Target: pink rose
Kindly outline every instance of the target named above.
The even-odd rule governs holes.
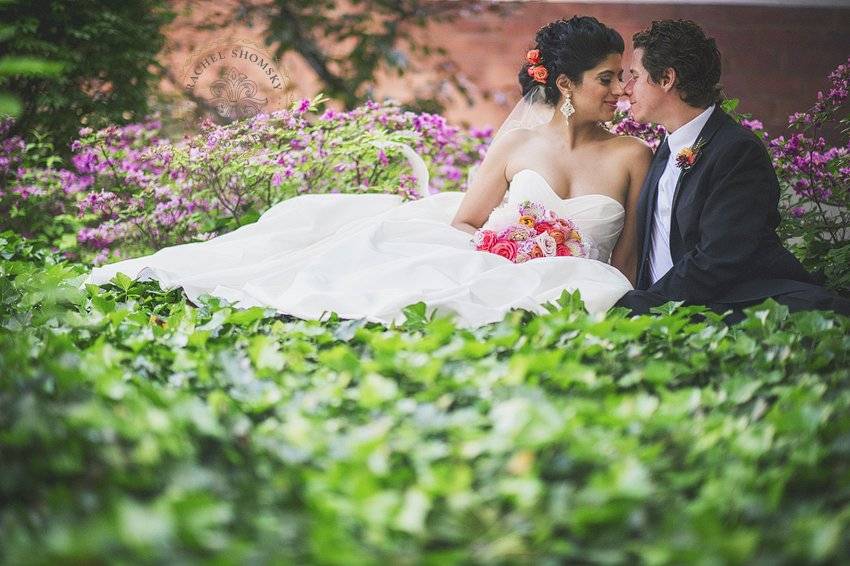
[[[508,240],[497,241],[490,249],[490,252],[503,257],[511,261],[515,260],[517,252],[517,246],[516,242]]]
[[[574,229],[574,225],[571,221],[563,219],[559,219],[556,223],[559,228],[564,231],[568,234]]]
[[[557,245],[554,239],[547,233],[542,233],[536,237],[535,241],[541,249],[543,251],[543,255],[547,257],[552,257],[556,256]]]
[[[490,230],[480,230],[475,233],[474,240],[477,250],[484,251],[490,251],[494,243],[496,243],[496,233]]]

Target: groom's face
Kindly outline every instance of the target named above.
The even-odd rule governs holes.
[[[658,109],[664,98],[665,91],[661,86],[653,82],[649,74],[643,66],[642,62],[644,51],[641,47],[634,51],[629,71],[630,77],[624,89],[630,101],[630,115],[640,123],[658,122],[657,115]]]

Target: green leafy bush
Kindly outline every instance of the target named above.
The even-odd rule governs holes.
[[[7,232],[0,242],[0,563],[92,562],[427,563],[784,564],[842,563],[850,544],[850,319],[816,312],[792,314],[772,301],[751,309],[743,323],[730,328],[699,308],[670,308],[657,317],[588,316],[576,296],[562,296],[561,308],[541,317],[515,310],[503,322],[472,331],[456,328],[449,318],[424,319],[422,305],[411,305],[406,325],[390,329],[358,321],[304,322],[257,308],[238,310],[208,296],[195,308],[178,292],[119,276],[108,287],[80,286],[85,271]]]
[[[141,120],[148,112],[148,95],[157,78],[150,69],[164,43],[161,28],[174,17],[165,0],[131,0],[107,3],[94,0],[67,2],[52,0],[6,0],[0,3],[0,68],[5,59],[16,64],[15,68],[0,73],[0,90],[17,99],[20,104],[15,133],[29,135],[34,129],[48,134],[60,153],[69,155],[68,146],[81,126],[99,127]]]

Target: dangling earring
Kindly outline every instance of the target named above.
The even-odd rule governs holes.
[[[570,92],[569,94],[568,90],[565,94],[565,99],[564,103],[560,106],[560,111],[565,117],[569,121],[570,116],[575,113],[575,109],[571,102]]]

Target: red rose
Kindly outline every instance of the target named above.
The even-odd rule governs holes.
[[[572,254],[569,248],[564,245],[558,245],[556,249],[556,256],[571,256]]]
[[[537,234],[542,234],[540,233],[547,232],[553,229],[553,225],[547,222],[538,222],[535,226],[535,230]]]
[[[527,59],[530,64],[535,65],[540,64],[540,53],[538,49],[534,49],[527,52]]]
[[[502,240],[497,242],[491,247],[490,252],[503,257],[511,261],[515,260],[518,248],[516,242],[509,240]]]

